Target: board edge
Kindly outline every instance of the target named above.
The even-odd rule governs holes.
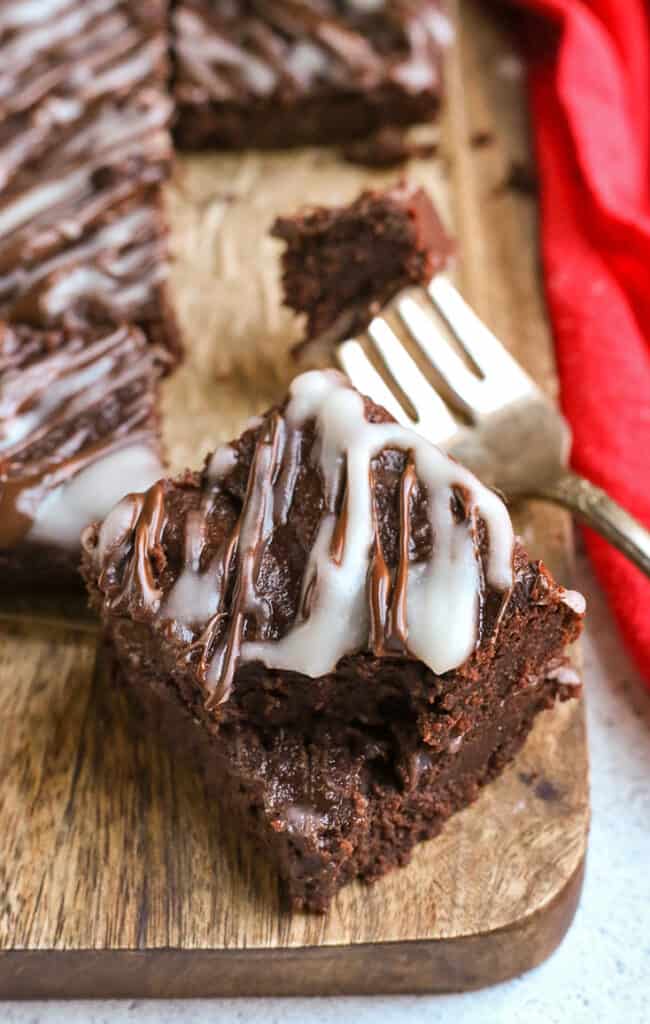
[[[586,844],[579,864],[560,891],[549,902],[524,919],[489,932],[446,939],[422,939],[381,943],[381,957],[377,957],[378,943],[272,949],[214,950],[185,950],[166,948],[143,950],[7,950],[0,953],[0,999],[183,998],[423,994],[437,994],[475,990],[519,976],[545,961],[561,943],[574,919],[583,883],[586,858]]]

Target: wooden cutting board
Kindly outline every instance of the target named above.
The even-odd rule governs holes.
[[[103,676],[94,624],[74,601],[5,606],[0,618],[0,997],[155,996],[423,992],[479,987],[514,975],[542,961],[558,945],[572,918],[580,892],[589,816],[583,707],[573,702],[541,717],[520,757],[474,806],[451,819],[440,837],[418,847],[411,865],[370,888],[355,884],[343,890],[326,917],[283,913],[274,877],[251,858],[206,798],[198,778],[134,724],[123,699]],[[333,152],[313,150],[290,154],[182,158],[169,196],[177,261],[173,277],[190,351],[187,366],[166,386],[166,435],[175,464],[197,463],[211,443],[237,433],[247,415],[282,395],[292,371],[286,352],[294,327],[279,306],[274,244],[264,237],[272,214],[306,199],[346,199],[364,182],[395,178],[347,166]],[[465,3],[453,10],[459,40],[448,62],[449,96],[437,159],[413,163],[409,174],[430,186],[459,239],[458,280],[469,299],[539,381],[553,392],[555,385],[552,351],[539,287],[535,204],[524,169],[531,168],[518,68],[507,41],[485,15]],[[542,556],[564,582],[570,581],[569,523],[551,508],[517,509],[519,529],[531,551]]]

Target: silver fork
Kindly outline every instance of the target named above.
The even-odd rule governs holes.
[[[462,425],[420,369],[385,318],[375,318],[368,329],[368,338],[386,371],[413,408],[413,417],[376,369],[357,339],[346,340],[337,349],[338,361],[357,389],[388,409],[400,423],[407,425],[463,462],[483,480],[510,498],[527,497],[550,501],[568,508],[576,517],[600,533],[650,577],[650,532],[603,491],[567,468],[571,439],[568,425],[552,403],[467,304],[444,274],[435,276],[422,294],[430,307],[426,309],[406,294],[390,307],[441,381],[453,406],[463,413],[471,426]],[[476,368],[474,373],[450,345],[436,317],[436,311]]]

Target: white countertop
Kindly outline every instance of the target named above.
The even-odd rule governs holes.
[[[593,817],[585,885],[576,918],[562,946],[544,965],[520,978],[477,993],[446,996],[292,1000],[283,999],[50,1003],[0,1003],[0,1020],[5,1024],[154,1024],[222,1024],[240,1021],[269,1024],[344,1024],[352,1019],[356,1024],[407,1024],[457,1021],[463,1024],[502,1024],[525,1020],[526,1024],[650,1024],[650,694],[644,690],[621,646],[604,601],[583,557],[579,559],[577,585],[589,599],[589,622],[585,645],[585,673],[591,764]]]

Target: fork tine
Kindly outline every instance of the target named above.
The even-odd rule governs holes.
[[[442,332],[429,316],[410,297],[404,297],[396,304],[396,312],[415,341],[442,378],[460,406],[470,417],[482,407],[481,382],[468,368],[450,346]]]
[[[494,373],[507,374],[508,380],[508,390],[512,388],[514,380],[518,378],[520,383],[532,383],[531,379],[512,357],[504,346],[480,319],[467,303],[445,275],[439,274],[432,279],[427,290],[434,305],[462,347],[486,378]]]
[[[373,401],[382,406],[402,425],[413,427],[413,422],[402,407],[368,358],[361,345],[355,340],[348,340],[338,346],[336,354],[339,364],[358,391],[370,397]]]
[[[430,384],[397,336],[383,318],[375,318],[368,328],[368,334],[389,373],[402,391],[408,398],[416,412],[418,428],[426,432],[427,436],[438,441],[451,437],[458,429],[457,423],[449,411],[445,403]]]

